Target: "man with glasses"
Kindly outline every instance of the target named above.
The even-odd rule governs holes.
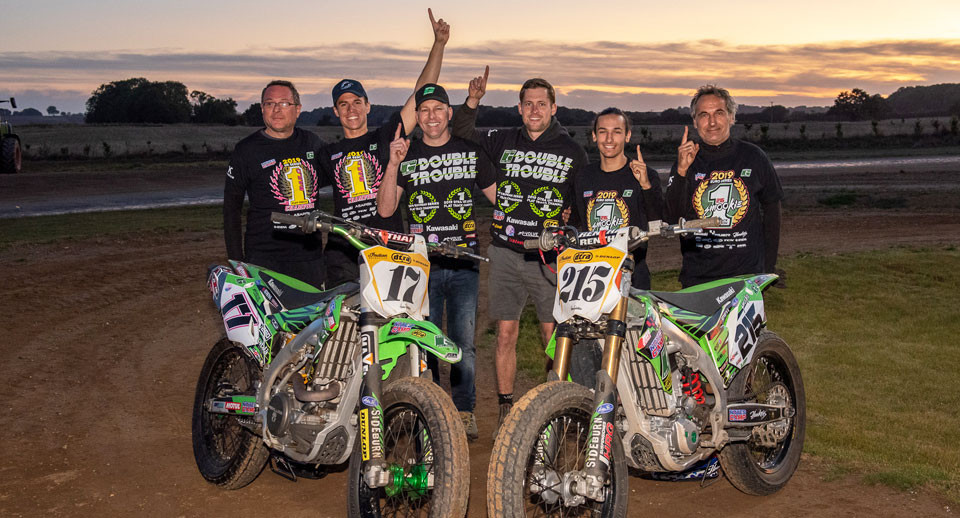
[[[415,128],[416,120],[413,94],[409,97],[400,111],[392,116],[386,124],[373,131],[368,131],[367,118],[371,108],[365,89],[358,80],[344,78],[335,85],[332,92],[333,110],[342,125],[343,139],[323,147],[320,159],[325,185],[332,185],[336,216],[377,228],[400,232],[404,230],[399,212],[385,218],[377,214],[377,193],[383,180],[384,170],[389,161],[389,147],[399,126],[403,136]],[[329,235],[325,254],[328,287],[358,278],[358,251],[338,235]],[[445,46],[449,38],[449,26],[441,19],[435,20],[431,11],[427,10],[435,38],[427,61],[416,83],[415,91],[427,83],[436,83],[439,76]]]
[[[299,92],[291,82],[276,80],[270,82],[261,92],[261,104],[264,126],[238,143],[232,153],[225,180],[223,213],[225,242],[229,259],[246,261],[288,275],[317,287],[323,285],[324,275],[321,240],[318,234],[305,235],[291,231],[284,225],[275,225],[269,217],[273,211],[299,216],[314,211],[317,198],[318,179],[316,154],[322,143],[317,134],[295,127],[301,108]],[[245,237],[241,231],[241,214],[245,196],[249,198]]]

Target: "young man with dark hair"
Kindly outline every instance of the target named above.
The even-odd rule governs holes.
[[[322,143],[317,134],[295,127],[301,109],[299,93],[291,82],[277,80],[269,83],[262,91],[261,104],[264,126],[237,144],[231,157],[225,180],[223,213],[225,242],[229,259],[246,261],[293,277],[319,288],[325,282],[320,236],[291,232],[283,225],[276,225],[270,220],[271,211],[301,216],[315,209],[318,181],[316,154]],[[245,196],[249,198],[245,239],[241,231],[241,214]]]
[[[391,156],[376,200],[380,217],[391,217],[405,198],[408,211],[410,232],[422,234],[431,243],[451,242],[457,246],[476,248],[477,238],[473,198],[473,190],[480,190],[493,204],[495,193],[492,164],[477,144],[450,135],[449,126],[452,113],[446,91],[441,86],[431,83],[423,86],[415,92],[417,122],[423,134],[422,140],[406,141],[398,127],[391,145]],[[446,308],[448,335],[462,350],[461,361],[451,365],[450,381],[453,401],[460,414],[468,439],[472,441],[478,438],[477,422],[473,412],[475,405],[475,326],[477,309],[479,268],[475,260],[432,256],[429,283],[430,321],[441,327]],[[437,357],[428,355],[427,360],[435,381],[440,382]]]
[[[408,98],[402,109],[391,117],[388,123],[373,131],[368,131],[367,116],[370,111],[370,104],[363,86],[357,80],[343,79],[335,85],[332,91],[334,114],[340,119],[344,138],[324,147],[319,157],[325,185],[332,185],[336,216],[370,226],[403,233],[403,224],[399,213],[385,219],[377,214],[377,193],[383,181],[384,168],[389,159],[389,147],[396,129],[400,124],[404,135],[414,129],[416,122],[413,94]],[[325,254],[328,287],[358,278],[358,251],[339,236],[329,235]],[[435,83],[439,75],[445,46],[449,38],[449,25],[442,20],[435,20],[431,11],[427,10],[434,33],[434,43],[424,67],[416,82],[416,89],[428,83]]]
[[[638,144],[636,159],[629,160],[624,150],[632,135],[630,121],[627,115],[617,108],[606,108],[595,118],[591,138],[597,145],[600,155],[600,161],[590,163],[574,181],[574,208],[570,224],[581,230],[591,231],[616,229],[628,226],[637,226],[644,230],[648,228],[649,222],[662,219],[663,197],[657,172],[646,166]],[[650,273],[645,261],[647,248],[645,243],[634,251],[635,268],[632,277],[632,286],[639,289],[650,289]]]
[[[694,126],[703,142],[699,144],[688,138],[688,131],[686,127],[666,190],[666,214],[668,222],[675,222],[681,217],[689,219],[715,217],[720,219],[719,226],[694,235],[681,236],[682,265],[679,278],[683,287],[737,275],[773,272],[777,261],[783,192],[778,175],[765,153],[755,145],[729,136],[735,120],[737,105],[727,90],[713,85],[705,85],[698,90],[690,103]]]
[[[488,250],[490,265],[488,293],[490,318],[497,320],[497,346],[495,358],[500,409],[499,423],[503,422],[512,405],[516,366],[516,353],[520,316],[528,296],[534,299],[544,345],[548,341],[554,326],[552,312],[556,286],[556,275],[549,263],[555,262],[555,253],[544,253],[545,265],[539,252],[524,250],[523,240],[536,238],[545,227],[560,225],[562,211],[569,206],[573,180],[588,161],[584,149],[572,139],[555,118],[557,109],[555,92],[551,84],[542,78],[529,79],[521,88],[518,109],[522,119],[522,127],[503,130],[477,131],[475,127],[477,106],[485,91],[489,70],[487,66],[483,76],[471,80],[467,101],[455,112],[452,123],[453,134],[479,143],[496,164],[496,206],[491,227],[492,245]]]

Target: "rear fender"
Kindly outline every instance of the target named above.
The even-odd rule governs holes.
[[[407,353],[408,346],[412,343],[442,360],[449,363],[455,363],[460,361],[462,353],[458,345],[446,336],[437,326],[430,322],[404,318],[395,318],[380,327],[378,336],[380,364],[384,371],[384,380],[396,365],[396,360]]]

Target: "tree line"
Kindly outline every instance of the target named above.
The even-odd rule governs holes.
[[[154,82],[141,77],[101,84],[86,102],[86,123],[203,123],[262,126],[261,104],[255,102],[242,113],[237,112],[237,102],[231,98],[220,99],[198,90],[189,91],[184,84],[176,81]],[[741,106],[736,118],[741,123],[765,122],[878,120],[891,117],[906,117],[960,115],[960,84],[941,84],[929,86],[902,87],[886,98],[878,94],[871,94],[860,88],[840,92],[828,110],[799,107],[790,109],[780,104],[767,107]],[[481,127],[507,127],[520,125],[520,117],[515,106],[495,107],[481,105],[476,124]],[[690,121],[689,107],[678,107],[656,112],[627,112],[634,124],[684,124]],[[560,106],[557,113],[558,121],[567,126],[583,126],[592,124],[596,112]],[[330,106],[301,113],[299,125],[336,126],[339,122]],[[368,120],[372,127],[386,123],[399,106],[372,105]]]

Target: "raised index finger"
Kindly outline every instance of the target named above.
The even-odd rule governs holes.
[[[394,140],[395,140],[399,139],[401,135],[401,130],[403,125],[402,121],[401,123],[399,123],[396,131]]]
[[[429,7],[428,10],[428,15],[432,25],[435,26],[436,26],[436,21],[432,13],[432,11]]]
[[[637,149],[638,159],[639,161],[643,162],[642,154],[639,145],[637,145]]]
[[[681,144],[685,144],[687,142],[688,138],[688,126],[685,126],[684,129],[684,133],[683,135]]]
[[[488,82],[487,81],[489,74],[489,65],[486,65],[485,67],[485,71],[483,77],[483,83],[484,85]]]

